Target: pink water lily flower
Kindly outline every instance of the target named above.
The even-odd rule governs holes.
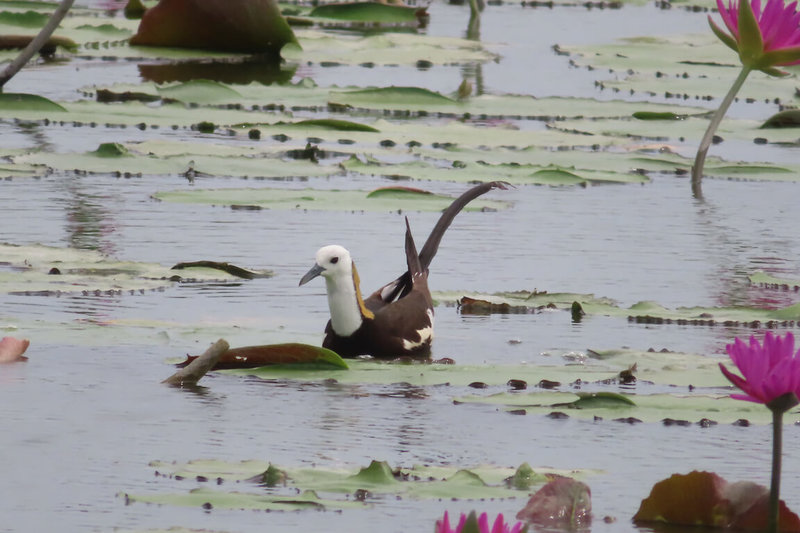
[[[788,74],[774,67],[800,64],[800,14],[797,10],[797,0],[785,5],[783,0],[767,0],[763,9],[761,0],[731,0],[725,5],[723,0],[716,0],[720,15],[729,33],[724,32],[709,16],[709,23],[716,36],[725,44],[738,53],[742,66],[742,70],[714,114],[705,133],[700,142],[692,170],[692,188],[696,197],[702,197],[700,184],[703,174],[704,163],[715,132],[719,126],[725,114],[751,71],[759,70],[773,76],[783,76]]]
[[[727,45],[739,53],[742,64],[753,68],[769,70],[772,66],[800,64],[800,13],[797,9],[797,0],[785,6],[784,0],[767,0],[763,10],[761,0],[743,1],[728,0],[727,6],[720,0],[716,0],[720,15],[729,32],[727,34],[717,26],[709,15],[709,22],[715,34]]]
[[[528,529],[519,521],[512,527],[505,523],[502,513],[497,516],[493,524],[490,529],[488,515],[484,512],[478,518],[473,510],[468,516],[462,513],[459,521],[455,528],[451,528],[447,511],[446,510],[442,519],[436,521],[435,533],[521,533]]]
[[[731,398],[766,404],[787,393],[793,393],[800,398],[800,350],[794,351],[794,337],[790,331],[783,337],[767,332],[762,345],[755,337],[751,336],[748,345],[737,337],[734,343],[726,345],[726,350],[743,377],[736,376],[720,363],[720,369],[728,380],[745,393],[743,394],[732,394]]]

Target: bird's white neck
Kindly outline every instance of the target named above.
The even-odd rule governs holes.
[[[343,272],[337,275],[325,277],[328,300],[331,318],[331,325],[335,333],[340,336],[348,337],[361,327],[365,317],[373,319],[374,315],[365,308],[359,286],[359,277],[353,263],[350,272]]]

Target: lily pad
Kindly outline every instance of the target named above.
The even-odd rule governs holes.
[[[669,524],[679,526],[703,526],[728,530],[767,530],[769,490],[765,487],[749,482],[729,483],[716,473],[710,472],[693,471],[688,474],[676,474],[655,484],[649,496],[643,500],[639,509],[633,519],[637,524]],[[800,518],[787,507],[781,499],[779,506],[780,531],[800,531]]]
[[[358,507],[363,507],[361,503],[345,500],[327,500],[321,499],[312,491],[306,491],[296,496],[278,496],[234,491],[229,492],[202,487],[184,493],[134,494],[128,493],[120,494],[128,504],[136,502],[187,507],[194,507],[206,509],[252,510],[273,511],[296,511],[306,509],[336,509]]]
[[[297,42],[295,36],[283,17],[274,0],[204,0],[200,3],[193,0],[163,0],[143,14],[138,31],[131,39],[131,45],[138,46],[184,47],[197,49],[270,54],[277,58],[284,44]]]
[[[231,348],[223,355],[213,369],[250,368],[272,365],[276,365],[290,369],[348,369],[347,363],[336,353],[325,348],[298,343],[285,343],[280,344]],[[189,356],[178,366],[186,366],[197,357]]]
[[[96,251],[71,248],[61,248],[35,245],[23,246],[0,243],[0,253],[3,259],[0,265],[0,292],[23,295],[51,295],[75,293],[90,294],[118,294],[160,289],[174,284],[183,278],[165,266],[151,263],[116,260]],[[232,281],[240,278],[218,270],[206,269],[196,269],[191,274],[192,281]]]
[[[753,284],[768,288],[777,289],[799,291],[800,289],[800,280],[777,277],[768,273],[759,271],[754,273],[749,276],[749,281]]]
[[[515,292],[491,294],[445,293],[434,293],[434,299],[442,301],[457,302],[466,297],[472,302],[477,301],[485,303],[480,309],[480,314],[497,313],[527,313],[549,308],[571,310],[574,302],[579,302],[587,315],[598,314],[608,316],[627,317],[630,322],[649,324],[669,324],[709,326],[791,327],[800,322],[800,303],[777,309],[766,309],[746,306],[730,307],[681,307],[674,309],[669,309],[654,302],[645,301],[639,302],[626,309],[617,306],[613,300],[596,298],[592,295],[519,291]]]
[[[343,384],[383,384],[406,383],[413,386],[429,386],[447,384],[451,387],[466,387],[476,382],[507,391],[510,379],[534,386],[544,380],[563,385],[563,389],[571,390],[568,384],[579,382],[596,391],[614,392],[631,390],[630,386],[621,388],[618,384],[619,373],[636,365],[636,376],[639,382],[687,389],[693,387],[714,388],[721,394],[728,390],[729,384],[719,370],[720,357],[681,353],[627,350],[589,350],[577,362],[553,363],[534,365],[454,365],[433,363],[425,364],[395,364],[372,361],[350,360],[348,372],[320,372],[286,371],[282,368],[268,367],[246,370],[227,370],[223,372],[272,380],[277,379],[308,381],[319,381],[332,378]],[[575,401],[580,398],[572,394],[565,402]],[[628,403],[615,397],[613,403]]]
[[[611,421],[657,423],[680,426],[696,424],[703,426],[738,423],[741,419],[754,424],[770,424],[772,419],[770,411],[762,405],[731,399],[728,394],[683,391],[670,394],[635,394],[635,406],[620,402],[599,402],[595,405],[579,409],[570,409],[569,405],[582,399],[575,394],[565,392],[499,393],[488,396],[458,396],[456,402],[477,404],[500,405],[516,413],[523,411],[530,415],[550,415],[555,412],[560,412],[572,418],[595,420],[602,419]],[[800,412],[793,412],[787,415],[789,420],[800,420]]]
[[[400,197],[383,195],[369,197],[369,192],[348,190],[293,190],[266,188],[257,189],[234,189],[202,190],[198,189],[161,192],[154,195],[157,199],[170,202],[236,206],[252,206],[258,208],[279,209],[326,210],[368,211],[442,211],[453,201],[452,197],[437,195],[414,195],[409,199],[407,194]],[[509,203],[497,200],[478,199],[470,204],[464,211],[479,211],[489,208],[494,210],[508,207]]]
[[[394,23],[399,24],[416,22],[421,15],[421,11],[423,16],[426,9],[412,6],[391,4],[379,2],[347,2],[343,3],[330,3],[317,6],[308,15],[312,17],[320,17],[341,20],[380,23]]]
[[[30,94],[8,93],[0,93],[0,111],[6,111],[11,110],[15,111],[22,110],[28,110],[46,112],[64,112],[67,110],[60,105],[46,98],[39,96]]]
[[[450,498],[473,500],[492,498],[518,498],[527,496],[527,490],[531,485],[545,483],[552,475],[559,475],[565,472],[548,468],[533,469],[526,463],[517,468],[482,465],[470,468],[452,466],[430,466],[418,465],[408,468],[393,468],[385,462],[374,460],[366,467],[333,469],[318,466],[313,468],[285,468],[261,461],[245,461],[238,463],[231,463],[215,460],[199,460],[181,464],[156,461],[151,464],[159,476],[173,478],[178,480],[219,481],[235,482],[240,489],[247,482],[262,484],[267,471],[277,472],[279,482],[268,485],[289,492],[311,492],[330,496],[330,501],[341,501],[336,495],[362,493],[367,492],[371,501],[379,501],[381,497],[389,495],[420,500]],[[526,472],[528,483],[515,488],[514,480],[520,470]],[[588,471],[577,471],[578,475],[592,473]],[[187,499],[193,499],[186,495],[177,495]]]

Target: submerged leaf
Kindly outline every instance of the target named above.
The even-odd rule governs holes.
[[[534,494],[522,510],[517,513],[516,518],[542,527],[562,529],[572,531],[590,526],[591,520],[591,490],[586,484],[567,477],[559,477],[549,482]]]

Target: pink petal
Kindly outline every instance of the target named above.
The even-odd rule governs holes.
[[[460,533],[463,529],[467,519],[467,515],[463,513],[462,512],[459,522],[456,527],[453,533]]]
[[[508,528],[505,528],[504,519],[501,512],[496,518],[493,525],[491,529],[491,533],[503,533]]]
[[[454,533],[450,528],[448,512],[446,510],[442,519],[437,521],[435,527],[435,533]]]
[[[19,339],[12,337],[3,337],[0,341],[0,363],[7,363],[28,360],[23,355],[29,346],[30,342],[28,339]]]
[[[482,533],[491,533],[489,528],[488,517],[487,513],[485,512],[479,516],[478,521],[479,531]]]
[[[761,403],[765,403],[765,400],[761,399],[755,395],[749,383],[740,377],[732,373],[721,363],[719,364],[720,369],[725,377],[735,386],[747,394],[747,396],[744,396],[736,394],[732,394],[731,397],[735,399],[746,400]]]
[[[728,1],[728,5],[727,7],[723,4],[723,0],[716,0],[717,6],[721,17],[726,26],[734,37],[738,42],[738,30],[736,14],[738,9],[738,4],[733,4],[731,0]]]

